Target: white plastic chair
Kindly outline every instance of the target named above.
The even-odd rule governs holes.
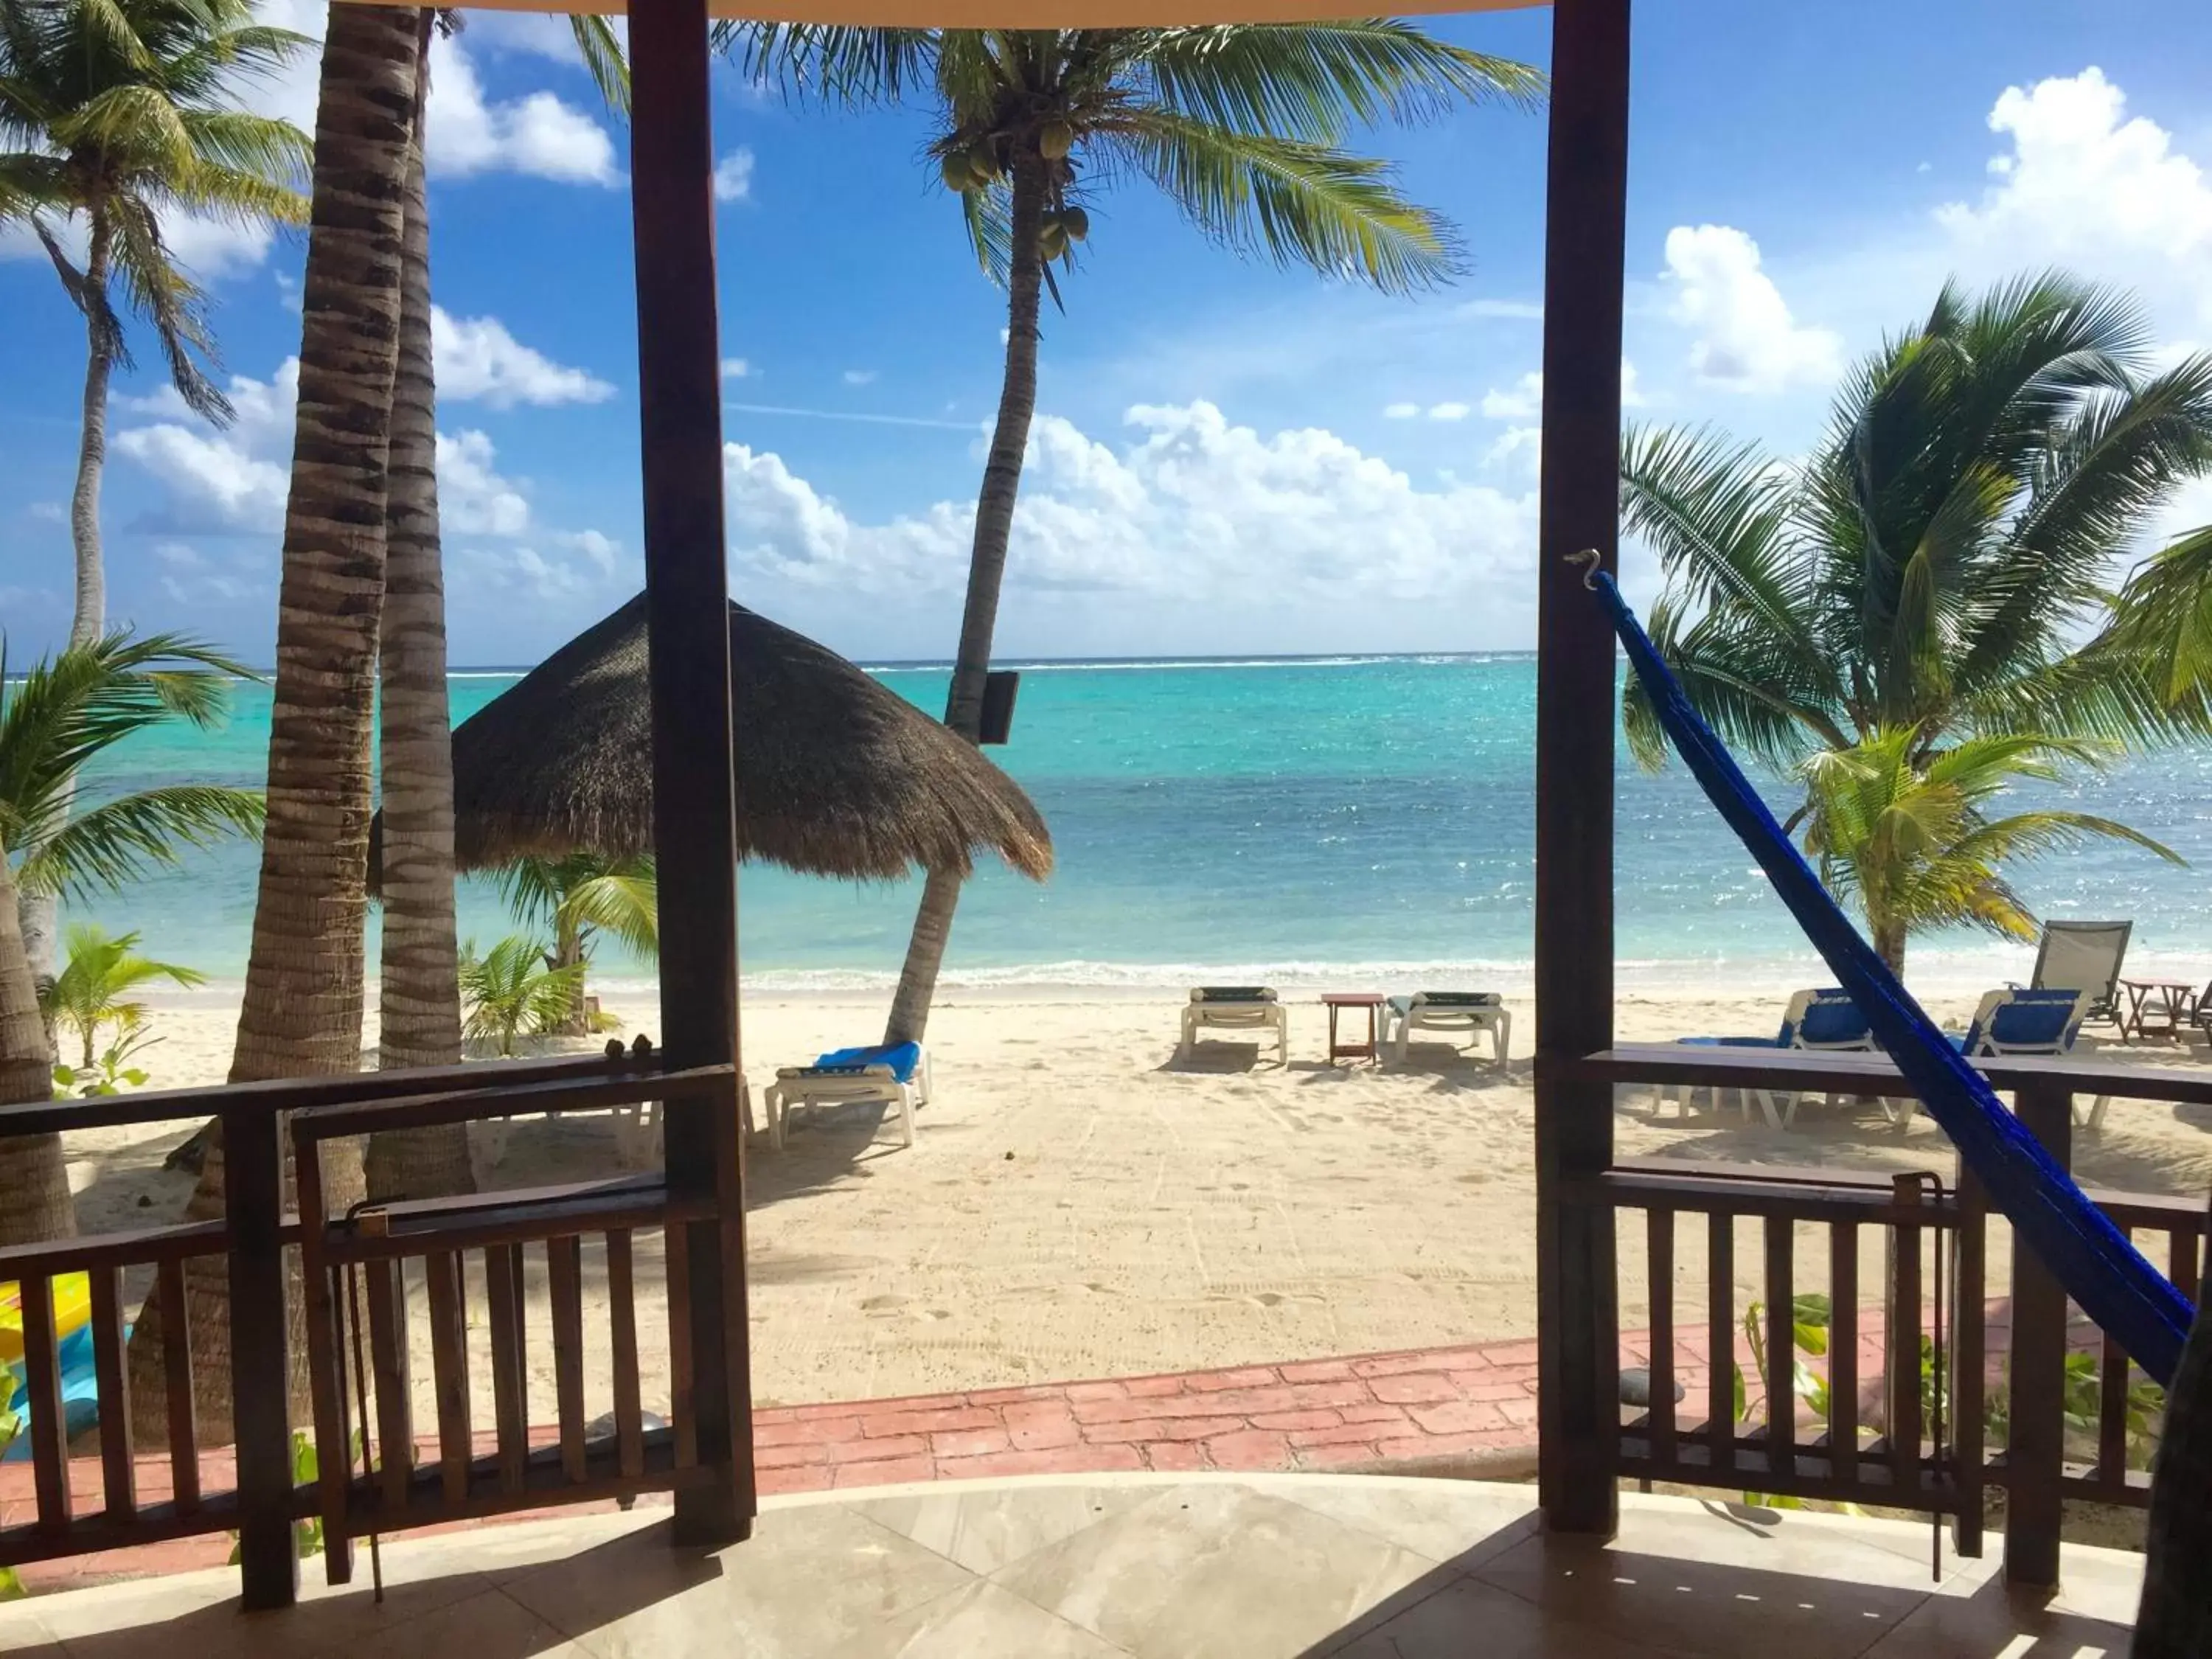
[[[1486,1033],[1491,1040],[1492,1064],[1502,1070],[1507,1065],[1512,1019],[1500,993],[1421,992],[1412,995],[1389,998],[1384,1006],[1382,1037],[1389,1041],[1395,1026],[1394,1064],[1405,1064],[1413,1030],[1446,1032],[1466,1040],[1454,1047],[1472,1047],[1476,1038]]]
[[[1182,1031],[1177,1059],[1189,1059],[1203,1030],[1219,1030],[1249,1033],[1268,1031],[1273,1035],[1279,1064],[1287,1064],[1287,1012],[1273,988],[1263,987],[1193,988],[1182,1015]]]

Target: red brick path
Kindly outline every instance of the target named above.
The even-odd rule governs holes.
[[[766,1495],[973,1477],[1147,1470],[1266,1472],[1399,1468],[1534,1446],[1538,1344],[1522,1340],[1186,1373],[762,1409],[755,1413],[755,1443],[760,1491]],[[23,1568],[25,1583],[41,1590],[223,1564],[231,1543],[219,1534]],[[1685,1420],[1700,1419],[1707,1376],[1703,1326],[1677,1331],[1675,1377],[1686,1390]],[[28,1462],[0,1464],[0,1528],[27,1523],[35,1515]],[[1881,1371],[1880,1312],[1862,1313],[1859,1370],[1875,1409]],[[98,1459],[79,1458],[71,1466],[78,1514],[95,1513],[101,1501]],[[160,1501],[169,1493],[166,1457],[139,1461],[141,1502]],[[203,1455],[203,1490],[226,1491],[234,1483],[229,1453]],[[1993,1375],[2008,1341],[2008,1308],[1992,1303],[1989,1340]],[[1624,1334],[1622,1364],[1646,1363],[1649,1333]],[[557,1439],[551,1426],[532,1430],[534,1443]],[[1737,1363],[1753,1371],[1739,1329]],[[490,1436],[480,1436],[479,1452],[495,1449]]]

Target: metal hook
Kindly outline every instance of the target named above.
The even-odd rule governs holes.
[[[1564,556],[1569,564],[1583,568],[1582,584],[1586,590],[1595,591],[1595,579],[1602,556],[1597,549],[1589,548]]]

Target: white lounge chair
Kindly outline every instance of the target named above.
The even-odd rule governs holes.
[[[1192,988],[1182,1017],[1182,1034],[1177,1053],[1179,1059],[1189,1058],[1203,1030],[1219,1030],[1249,1033],[1272,1031],[1276,1046],[1278,1064],[1287,1064],[1287,1012],[1273,988],[1263,987],[1206,987]]]
[[[2077,1024],[2101,1020],[2118,1027],[2122,1018],[2118,993],[2119,976],[2132,931],[2132,921],[2075,921],[2045,922],[2029,990],[2069,989],[2087,993],[2087,1000]]]
[[[2010,987],[1984,994],[1966,1034],[1952,1039],[1964,1056],[2061,1055],[2072,1052],[2084,1022],[2094,1013],[2100,992],[2096,987],[2027,988]],[[2094,1130],[2101,1128],[2111,1097],[2098,1096],[2086,1108],[2075,1095],[2073,1116],[2079,1126]],[[1907,1101],[1897,1121],[1909,1119],[1917,1102]]]
[[[608,1109],[613,1122],[617,1166],[628,1170],[647,1170],[662,1161],[665,1146],[662,1103],[653,1101],[616,1106]],[[514,1118],[506,1116],[475,1121],[469,1127],[471,1158],[480,1170],[494,1168],[504,1159],[511,1137]],[[749,1139],[756,1132],[749,1085],[740,1079],[739,1106],[743,1132]],[[543,1115],[550,1121],[565,1114],[555,1112]]]
[[[927,1055],[920,1042],[848,1048],[823,1054],[811,1066],[781,1068],[764,1096],[771,1145],[779,1151],[783,1147],[791,1114],[800,1107],[829,1105],[879,1100],[898,1109],[902,1146],[910,1148],[915,1143],[914,1109],[929,1101],[930,1086]]]
[[[1384,1038],[1388,1041],[1394,1024],[1395,1032],[1393,1063],[1405,1063],[1411,1034],[1414,1030],[1449,1033],[1466,1041],[1454,1042],[1455,1047],[1472,1047],[1477,1036],[1487,1032],[1492,1042],[1493,1065],[1502,1069],[1507,1064],[1512,1018],[1500,994],[1469,992],[1422,992],[1387,1000],[1383,1014]]]

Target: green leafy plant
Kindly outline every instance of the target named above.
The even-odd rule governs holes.
[[[653,857],[611,858],[577,852],[560,858],[526,857],[514,860],[498,873],[500,892],[516,920],[529,928],[550,927],[554,944],[544,957],[549,969],[587,969],[596,942],[602,936],[614,939],[636,957],[650,961],[659,953],[657,870]],[[580,970],[563,1030],[580,1035],[586,1029],[583,1006],[584,973]]]
[[[291,1473],[295,1488],[313,1486],[319,1479],[319,1457],[307,1432],[295,1429],[291,1434]],[[295,1521],[294,1531],[295,1557],[305,1559],[322,1553],[325,1547],[325,1530],[319,1516]],[[240,1535],[234,1530],[228,1563],[235,1566],[240,1562],[241,1549]],[[350,1443],[357,1457],[362,1441],[361,1430],[354,1430]]]
[[[205,975],[197,970],[137,955],[140,936],[136,931],[116,937],[91,924],[73,924],[66,934],[68,964],[50,985],[40,988],[41,1013],[81,1044],[81,1060],[76,1070],[91,1072],[99,1060],[100,1036],[110,1027],[114,1028],[118,1047],[136,1048],[149,1040],[135,1035],[145,1019],[146,1008],[126,995],[139,987],[162,979],[187,988],[205,983]]]
[[[131,1064],[138,1051],[159,1041],[145,1031],[134,1018],[120,1026],[112,1042],[80,1066],[57,1064],[53,1069],[57,1098],[95,1098],[119,1095],[125,1087],[143,1087],[149,1078],[144,1068]]]
[[[548,968],[543,945],[526,935],[507,936],[482,958],[477,956],[473,942],[465,948],[459,974],[465,1012],[464,1034],[471,1039],[496,1042],[501,1055],[511,1057],[517,1036],[556,1031],[568,1020],[585,968],[581,962],[565,968]]]

